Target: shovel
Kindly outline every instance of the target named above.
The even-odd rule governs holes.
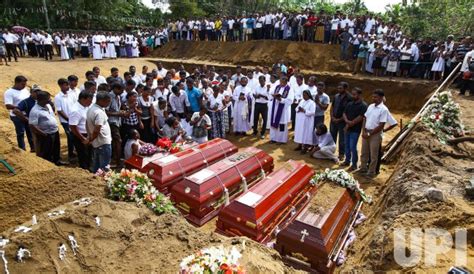
[[[4,165],[8,170],[8,171],[14,175],[16,174],[16,173],[13,167],[9,164],[8,163],[4,158],[3,155],[0,155],[0,163]]]

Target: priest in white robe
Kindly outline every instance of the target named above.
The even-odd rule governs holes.
[[[288,140],[288,124],[291,120],[291,105],[294,99],[294,92],[288,84],[288,80],[286,76],[280,78],[280,83],[275,89],[271,99],[272,100],[270,112],[270,142],[273,143],[285,144]]]
[[[232,111],[233,123],[233,130],[236,135],[246,135],[246,132],[252,128],[252,123],[251,119],[252,115],[252,108],[253,102],[252,97],[253,95],[251,89],[247,85],[249,80],[245,77],[240,78],[240,85],[236,87],[233,94],[234,106]]]
[[[108,58],[116,59],[117,57],[117,55],[115,45],[116,37],[109,33],[109,34],[106,38],[107,45],[106,56]]]
[[[93,59],[96,60],[100,60],[103,58],[101,48],[101,35],[100,35],[97,33],[94,34],[92,38],[93,50]]]
[[[298,146],[295,150],[299,151],[303,154],[307,152],[308,148],[313,145],[313,141],[314,133],[313,129],[314,127],[314,118],[316,107],[316,105],[312,98],[310,91],[306,89],[303,91],[302,96],[303,99],[301,100],[296,108],[296,118],[294,140],[298,145]]]

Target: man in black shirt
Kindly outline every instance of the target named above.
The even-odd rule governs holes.
[[[347,82],[340,82],[337,88],[338,94],[336,94],[330,109],[331,116],[330,129],[331,136],[333,137],[335,144],[339,136],[338,148],[339,158],[342,162],[345,153],[344,134],[345,122],[343,118],[343,113],[348,102],[351,101],[351,96],[348,92],[349,86]]]
[[[344,111],[343,115],[343,119],[345,123],[344,133],[345,143],[345,160],[342,166],[347,166],[351,164],[350,170],[352,171],[357,169],[358,156],[357,147],[358,140],[361,133],[362,124],[364,115],[367,109],[367,105],[362,99],[362,90],[356,86],[352,91],[352,101],[348,103]]]
[[[427,78],[426,74],[428,69],[431,69],[431,64],[427,64],[432,61],[431,60],[431,55],[434,48],[434,46],[431,42],[430,39],[426,39],[419,47],[420,52],[420,56],[419,61],[421,62],[420,69],[420,78]]]

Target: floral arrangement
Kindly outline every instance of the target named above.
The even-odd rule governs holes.
[[[458,137],[464,135],[464,128],[460,119],[460,106],[453,101],[450,91],[445,91],[440,93],[435,97],[432,100],[430,104],[422,115],[421,120],[425,126],[429,128],[432,133],[436,135],[441,143],[446,144],[446,141],[454,137]]]
[[[168,198],[164,195],[155,189],[147,175],[135,170],[122,169],[120,172],[111,171],[106,173],[100,170],[96,174],[104,179],[106,183],[109,198],[120,201],[134,202],[138,205],[143,204],[158,214],[169,213],[177,213],[176,209]]]
[[[169,150],[170,154],[174,154],[183,150],[181,145],[177,144],[178,143],[173,143]]]
[[[241,253],[234,247],[229,250],[221,246],[219,247],[212,247],[203,249],[196,253],[183,259],[180,264],[181,273],[217,273],[222,274],[245,273],[242,266],[238,265],[238,260],[242,257]]]
[[[145,156],[150,156],[154,154],[158,151],[158,149],[155,145],[148,143],[147,143],[140,147],[138,154]]]
[[[157,141],[156,145],[162,149],[167,150],[168,150],[172,147],[173,143],[172,142],[169,138],[165,137],[162,138],[161,138]]]
[[[366,194],[360,186],[359,182],[350,174],[346,171],[342,169],[331,169],[327,168],[322,172],[318,172],[310,181],[311,184],[315,185],[323,181],[330,181],[338,184],[343,187],[350,189],[352,191],[358,192],[364,202],[368,203],[372,203],[372,197]]]

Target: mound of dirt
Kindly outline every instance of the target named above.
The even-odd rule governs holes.
[[[382,271],[401,270],[403,268],[394,260],[394,230],[398,228],[413,229],[439,228],[447,230],[453,235],[457,228],[463,228],[467,230],[468,236],[468,252],[467,267],[474,270],[474,241],[474,202],[466,199],[464,187],[473,175],[472,164],[474,160],[474,144],[465,142],[455,147],[442,145],[434,135],[423,125],[417,125],[410,136],[403,143],[402,151],[395,171],[385,186],[378,189],[377,200],[368,216],[368,223],[355,231],[360,236],[351,250],[343,270],[349,270],[354,268],[376,271]],[[454,248],[446,254],[439,255],[435,267],[429,268],[421,263],[409,270],[415,271],[446,272],[455,263]]]
[[[44,214],[38,216],[38,223],[30,233],[7,233],[7,238],[11,241],[7,246],[6,251],[10,273],[50,272],[73,273],[87,272],[128,273],[144,272],[177,273],[180,261],[185,257],[192,254],[202,248],[212,246],[228,246],[235,245],[243,256],[240,261],[248,273],[287,273],[296,271],[285,266],[277,252],[244,238],[227,238],[212,232],[203,232],[190,225],[181,216],[168,214],[157,216],[149,209],[137,206],[131,203],[116,202],[101,198],[96,198],[87,206],[77,206],[70,203],[57,208],[64,210],[66,214],[53,218],[49,218]],[[14,262],[12,258],[19,245],[23,245],[32,252],[32,257],[23,263]],[[73,233],[79,246],[78,254],[74,257],[69,244],[68,235]],[[68,249],[65,261],[59,260],[58,245],[65,243]],[[101,220],[101,224],[99,228],[95,220],[97,215]]]
[[[320,187],[318,188],[317,193],[311,201],[308,210],[313,213],[323,216],[330,210],[335,207],[337,201],[344,193],[345,189],[332,183],[325,183]]]
[[[352,64],[340,60],[340,47],[331,45],[310,43],[303,42],[299,43],[288,41],[278,41],[260,40],[235,43],[229,43],[213,41],[202,41],[198,42],[188,41],[172,41],[150,54],[154,57],[160,57],[205,60],[226,63],[230,63],[236,65],[248,65],[257,66],[267,65],[269,66],[282,60],[298,66],[302,69],[311,69],[323,71],[351,72]]]
[[[33,214],[45,211],[67,202],[86,196],[97,196],[99,197],[104,195],[104,184],[99,180],[95,178],[88,172],[75,168],[58,167],[51,163],[35,156],[35,154],[23,151],[12,144],[4,140],[0,140],[0,154],[3,158],[7,159],[8,163],[14,167],[17,175],[12,176],[4,167],[0,165],[0,209],[1,214],[0,231],[3,231],[12,226],[20,224],[31,218]]]

